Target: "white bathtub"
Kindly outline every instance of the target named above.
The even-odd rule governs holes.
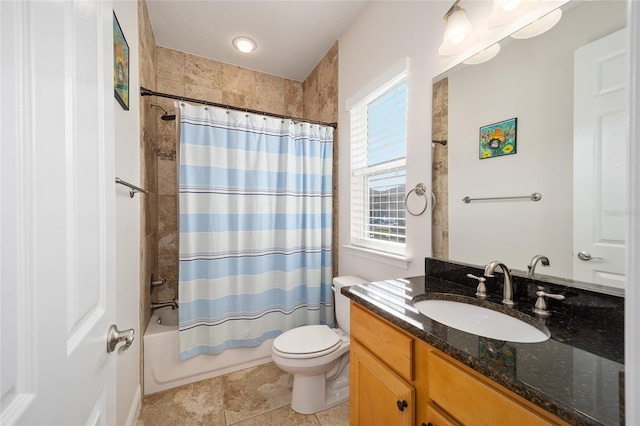
[[[248,368],[272,361],[271,352],[273,338],[256,347],[250,348],[229,349],[217,355],[200,355],[185,361],[180,361],[178,329],[178,310],[172,310],[169,306],[155,311],[152,316],[143,337],[144,343],[144,391],[145,395]]]

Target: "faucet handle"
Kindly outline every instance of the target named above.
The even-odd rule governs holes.
[[[561,294],[555,294],[547,293],[541,289],[537,291],[536,294],[539,297],[547,297],[559,300],[565,300],[565,296]]]
[[[550,314],[548,310],[547,311],[547,306],[545,298],[550,298],[558,300],[564,300],[566,296],[559,294],[553,294],[545,292],[543,288],[539,286],[539,290],[535,293],[538,297],[538,298],[533,309],[534,313],[535,313],[541,316],[549,316]]]
[[[467,277],[478,280],[479,283],[478,283],[476,295],[479,297],[483,298],[487,296],[486,291],[486,287],[485,283],[487,279],[483,277],[479,277],[472,274],[467,274]]]

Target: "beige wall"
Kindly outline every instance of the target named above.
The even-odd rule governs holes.
[[[130,198],[128,189],[118,184],[115,188],[115,227],[114,231],[115,243],[115,314],[114,323],[121,328],[134,328],[136,334],[141,333],[139,325],[140,318],[139,289],[142,266],[139,258],[142,248],[142,241],[140,237],[144,225],[141,220],[142,200],[146,195],[140,194]],[[136,185],[140,185],[141,163],[142,152],[139,148],[140,130],[140,97],[129,96],[128,109],[124,109],[114,101],[114,157],[115,175]],[[116,411],[112,423],[117,424],[130,424],[135,421],[135,416],[140,404],[140,379],[141,375],[140,364],[141,345],[139,339],[135,339],[125,356],[116,356],[115,361],[115,402]],[[130,55],[129,62],[129,79],[130,95],[134,94],[139,84],[139,69],[138,6],[136,2],[115,0],[111,5],[120,26],[127,39]]]
[[[170,94],[280,114],[326,121],[337,121],[337,43],[319,64],[304,83],[278,77],[162,47],[157,47],[157,91]],[[158,274],[168,282],[157,290],[157,301],[178,298],[178,230],[176,142],[176,121],[160,121],[161,111],[158,110],[156,121],[158,132],[158,157],[157,190],[158,197],[157,240]],[[176,112],[173,100],[158,98],[157,102],[172,114]]]

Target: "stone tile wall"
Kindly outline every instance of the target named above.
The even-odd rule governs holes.
[[[303,117],[307,119],[332,123],[338,122],[338,43],[337,41],[303,83]],[[339,216],[338,211],[339,200],[338,195],[338,134],[337,129],[334,133],[333,160],[333,251],[333,277],[338,276],[339,225],[338,220]]]
[[[436,199],[436,205],[433,210],[432,221],[432,244],[433,256],[443,259],[448,259],[449,255],[448,204],[448,145],[434,144],[432,167],[432,189]],[[433,85],[432,132],[432,140],[448,140],[448,81],[446,77]]]
[[[158,203],[157,174],[158,157],[157,140],[157,122],[154,108],[149,105],[156,100],[151,97],[141,97],[140,114],[141,184],[150,193],[138,197],[142,203],[141,214],[140,276],[139,315],[139,331],[138,336],[141,346],[140,357],[141,372],[143,367],[143,334],[147,326],[151,314],[150,309],[151,294],[150,283],[152,279],[156,278],[158,265],[157,256]],[[139,72],[140,85],[152,90],[156,89],[156,45],[148,14],[146,2],[143,0],[138,2]]]

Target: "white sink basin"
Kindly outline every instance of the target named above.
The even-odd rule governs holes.
[[[439,300],[431,299],[414,302],[414,307],[421,313],[431,319],[453,328],[480,336],[503,341],[526,343],[544,342],[551,336],[548,330],[542,330],[521,320],[505,314],[482,307],[465,303],[447,300]]]

